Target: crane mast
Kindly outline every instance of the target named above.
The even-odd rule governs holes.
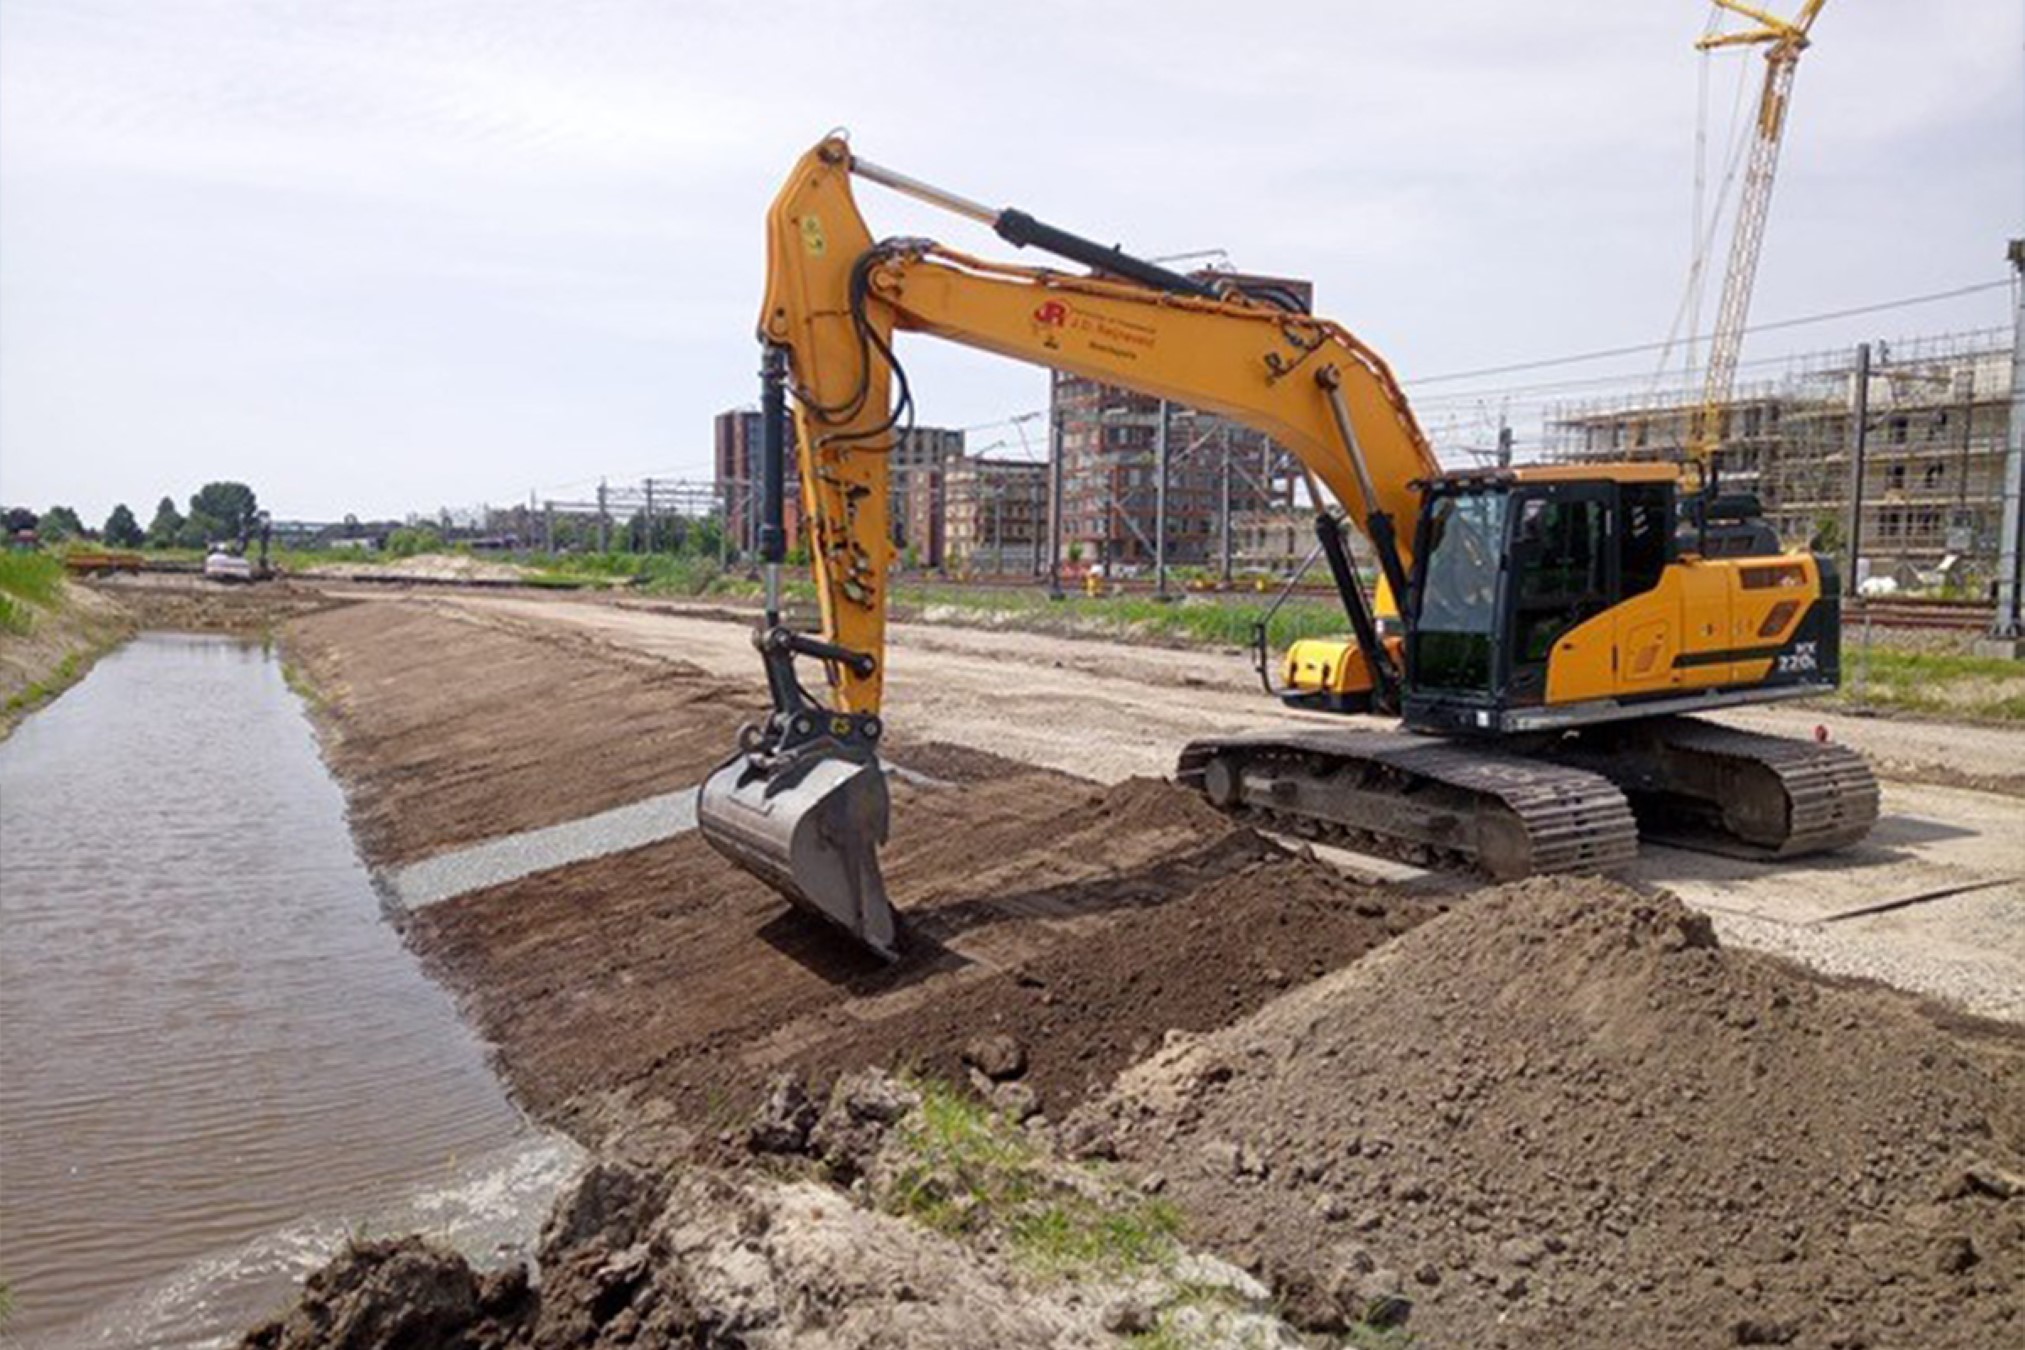
[[[1697,44],[1701,50],[1765,44],[1766,69],[1708,363],[1701,409],[1691,431],[1688,455],[1706,478],[1720,437],[1722,411],[1731,399],[1752,293],[1793,82],[1801,52],[1809,45],[1809,30],[1826,0],[1809,0],[1792,20],[1785,20],[1739,0],[1713,0],[1717,7],[1753,19],[1757,27],[1706,37]]]

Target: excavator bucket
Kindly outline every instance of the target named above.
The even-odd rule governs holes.
[[[775,761],[743,752],[710,775],[698,795],[697,818],[702,835],[721,854],[781,892],[790,902],[846,930],[861,944],[889,961],[898,956],[897,920],[886,893],[876,853],[888,835],[889,797],[885,775],[876,758],[862,761],[835,755],[812,755]]]

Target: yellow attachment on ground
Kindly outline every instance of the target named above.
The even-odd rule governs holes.
[[[1346,638],[1301,639],[1290,645],[1283,663],[1283,681],[1288,690],[1344,696],[1369,693],[1376,685],[1364,654],[1353,640]],[[1403,659],[1403,642],[1394,637],[1386,643],[1396,663]]]

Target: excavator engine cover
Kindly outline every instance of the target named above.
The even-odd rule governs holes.
[[[763,755],[743,752],[711,774],[698,794],[697,817],[701,834],[717,851],[777,889],[793,904],[843,928],[870,949],[889,961],[898,957],[897,921],[885,889],[876,851],[887,839],[890,807],[886,777],[877,759],[859,760],[831,754],[805,754],[771,762]]]

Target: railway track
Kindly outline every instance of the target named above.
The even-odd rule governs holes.
[[[1844,644],[1847,648],[1866,622],[1882,628],[1962,632],[1989,632],[1995,617],[1994,606],[1945,601],[1891,600],[1858,600],[1846,603],[1844,611]]]

